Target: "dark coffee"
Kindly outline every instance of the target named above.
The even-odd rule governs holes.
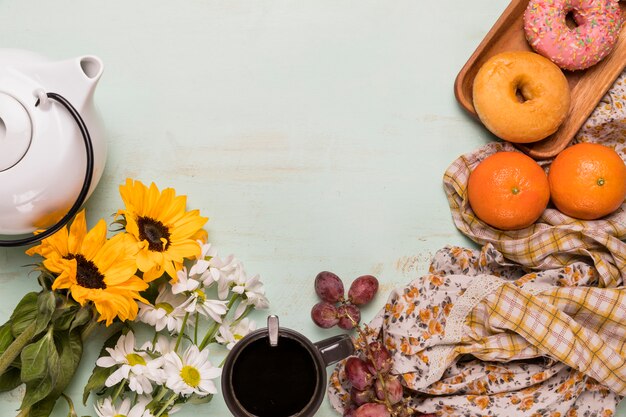
[[[252,342],[241,351],[234,364],[232,374],[232,385],[235,396],[241,405],[250,413],[259,417],[286,417],[291,416],[304,409],[314,396],[317,387],[318,373],[314,358],[304,345],[296,340],[281,335],[275,347],[270,346],[269,339],[265,337]]]

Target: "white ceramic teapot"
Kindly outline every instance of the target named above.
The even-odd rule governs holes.
[[[46,229],[45,235],[30,236],[26,238],[0,240],[0,246],[15,246],[31,243],[58,230],[71,219],[94,189],[102,174],[106,158],[106,144],[104,139],[102,125],[93,105],[93,93],[104,68],[101,60],[93,55],[55,62],[32,52],[12,49],[0,49],[0,235],[17,235],[31,233],[36,230]]]

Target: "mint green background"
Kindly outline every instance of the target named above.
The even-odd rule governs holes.
[[[373,273],[382,281],[381,293],[363,313],[367,321],[383,305],[390,290],[425,272],[433,252],[447,244],[473,245],[454,228],[442,188],[442,173],[454,158],[494,139],[489,133],[460,110],[453,96],[453,83],[457,73],[505,7],[505,0],[446,1],[404,0],[275,0],[253,1],[231,0],[0,0],[0,46],[30,49],[59,60],[88,53],[101,57],[106,68],[95,98],[106,123],[109,145],[108,167],[96,192],[87,205],[90,224],[121,207],[117,187],[128,177],[157,182],[160,187],[170,186],[189,196],[189,205],[209,216],[210,239],[224,254],[235,253],[252,273],[260,272],[266,284],[272,313],[280,315],[281,323],[317,340],[337,333],[317,329],[309,320],[309,309],[316,301],[311,282],[319,270],[333,270],[348,282],[360,274]],[[24,265],[32,261],[20,249],[0,250],[1,319],[6,319],[24,292],[37,289],[35,278]],[[104,337],[103,333],[90,342],[69,394],[79,403],[80,395]],[[210,404],[187,408],[180,417],[199,415],[224,416],[229,415],[220,397]],[[20,390],[0,395],[0,416],[11,416],[20,403]],[[335,416],[326,402],[317,414],[323,417]],[[64,407],[58,406],[54,416],[64,416]],[[94,414],[91,408],[79,407],[79,412]],[[265,313],[255,316],[261,325]]]

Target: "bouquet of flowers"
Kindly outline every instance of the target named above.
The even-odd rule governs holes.
[[[137,417],[161,417],[175,412],[182,404],[208,402],[217,391],[213,379],[219,377],[221,370],[209,361],[209,346],[216,343],[229,349],[255,326],[246,317],[253,309],[269,307],[259,276],[248,277],[241,263],[232,256],[221,258],[207,241],[207,233],[202,229],[207,220],[197,210],[186,211],[186,196],[178,196],[171,187],[160,192],[154,183],[147,187],[139,181],[128,180],[119,190],[125,207],[118,211],[113,224],[119,227],[109,239],[104,218],[88,231],[84,211],[77,215],[71,224],[27,251],[28,255],[40,255],[44,260],[35,267],[42,290],[26,294],[5,324],[0,327],[0,391],[9,391],[24,383],[26,388],[18,417],[48,417],[61,395],[69,402],[69,417],[76,416],[72,401],[63,394],[81,360],[84,342],[94,330],[109,327],[114,333],[106,342],[84,391],[84,403],[92,391],[104,397],[95,405],[98,417],[122,415]],[[146,341],[140,344],[138,335],[145,335]]]

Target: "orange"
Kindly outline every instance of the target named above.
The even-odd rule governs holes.
[[[549,178],[550,187],[553,203],[561,212],[575,218],[587,220],[597,219],[613,212],[623,203],[626,196],[626,166],[620,156],[611,148],[602,145],[589,143],[582,143],[570,147],[561,152],[555,159],[550,167]]]
[[[548,179],[542,168],[531,158],[519,152],[500,152],[490,156],[481,162],[470,175],[468,183],[468,194],[469,202],[476,216],[489,225],[504,230],[514,230],[528,227],[538,219],[547,206],[550,198]]]

